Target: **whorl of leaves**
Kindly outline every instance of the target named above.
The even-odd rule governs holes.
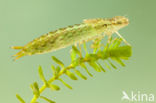
[[[30,103],[38,103],[37,101],[39,98],[44,100],[48,102],[49,103],[55,103],[53,100],[49,99],[46,97],[41,95],[41,94],[46,88],[50,88],[51,90],[56,91],[60,90],[60,87],[57,85],[52,83],[56,80],[60,81],[63,85],[70,89],[72,89],[72,86],[71,86],[62,79],[61,77],[63,74],[67,75],[70,79],[74,80],[78,80],[77,76],[85,80],[87,80],[87,77],[79,70],[76,68],[79,66],[86,71],[87,74],[92,77],[93,76],[89,71],[86,65],[87,62],[95,71],[100,72],[106,72],[106,68],[110,69],[111,67],[115,69],[117,69],[117,68],[111,61],[111,60],[115,61],[121,65],[121,66],[125,66],[125,64],[121,61],[123,60],[127,60],[131,55],[131,46],[123,45],[125,46],[120,46],[120,45],[122,41],[121,39],[115,38],[115,39],[110,42],[112,43],[105,45],[107,46],[100,46],[102,45],[100,41],[96,41],[98,42],[92,44],[93,47],[94,45],[93,52],[94,53],[88,53],[85,43],[84,45],[84,49],[86,53],[87,54],[83,57],[80,51],[77,47],[73,46],[72,45],[71,56],[71,64],[67,66],[61,61],[55,57],[53,55],[52,57],[53,61],[59,65],[55,67],[53,64],[51,67],[53,73],[52,77],[48,80],[46,80],[41,66],[39,66],[38,70],[40,78],[43,82],[43,87],[42,85],[39,89],[39,86],[37,82],[34,82],[31,86],[33,93],[34,96],[33,97]],[[17,94],[16,96],[20,103],[25,103],[24,99]],[[105,61],[103,62],[106,67],[102,67],[102,65],[97,61],[101,60]],[[74,72],[70,71],[73,69]],[[105,62],[106,60],[107,62],[107,63]]]

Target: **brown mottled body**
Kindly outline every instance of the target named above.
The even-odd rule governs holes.
[[[73,44],[78,43],[82,41],[85,41],[89,39],[94,39],[103,34],[103,33],[109,36],[111,36],[114,32],[127,25],[128,23],[128,19],[124,17],[120,16],[115,17],[110,19],[95,19],[83,20],[85,21],[81,24],[77,24],[72,26],[65,27],[67,28],[62,28],[56,31],[47,33],[48,34],[43,35],[40,37],[35,39],[24,46],[22,47],[11,47],[14,49],[20,49],[22,50],[15,55],[13,56],[17,56],[16,59],[17,59],[23,56],[28,55],[39,54],[54,51],[68,46]]]

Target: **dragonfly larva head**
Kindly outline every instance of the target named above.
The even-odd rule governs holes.
[[[115,17],[111,19],[111,22],[114,27],[118,29],[119,29],[128,25],[129,23],[129,21],[126,17],[122,16],[115,16]]]

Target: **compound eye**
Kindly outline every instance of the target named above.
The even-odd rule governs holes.
[[[118,21],[117,24],[122,24],[122,22],[120,21]]]

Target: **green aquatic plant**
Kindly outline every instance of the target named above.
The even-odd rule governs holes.
[[[66,75],[73,80],[78,80],[77,76],[78,76],[85,80],[88,78],[76,68],[79,66],[83,68],[88,74],[88,75],[92,77],[93,76],[89,71],[86,65],[87,64],[89,64],[95,71],[100,72],[106,72],[106,70],[99,62],[99,60],[103,60],[104,62],[104,64],[109,70],[112,66],[115,70],[116,69],[118,68],[111,62],[112,60],[117,62],[118,63],[122,66],[126,66],[125,65],[122,61],[122,59],[124,60],[128,60],[128,59],[131,55],[131,46],[127,45],[125,45],[121,46],[122,39],[116,38],[115,38],[105,45],[104,46],[101,42],[101,40],[95,40],[92,45],[91,45],[93,49],[93,53],[89,53],[87,50],[85,42],[84,45],[85,54],[84,57],[81,53],[81,49],[79,50],[76,46],[72,46],[71,53],[71,63],[67,66],[65,66],[65,64],[54,56],[52,56],[53,61],[57,63],[59,65],[57,66],[52,65],[51,68],[53,72],[52,76],[48,81],[45,77],[41,66],[39,66],[38,70],[40,78],[43,82],[43,85],[40,87],[37,82],[34,82],[31,86],[33,93],[33,98],[32,98],[30,103],[39,103],[38,101],[39,97],[41,99],[43,99],[49,103],[55,103],[54,101],[42,95],[42,93],[45,89],[49,88],[54,91],[56,91],[60,90],[60,87],[57,85],[53,83],[53,82],[57,80],[59,81],[68,88],[72,90],[72,86],[71,86],[64,81],[63,78],[61,78],[62,75]],[[21,103],[27,103],[17,94],[16,96]],[[106,60],[107,62],[107,63],[105,62]]]

